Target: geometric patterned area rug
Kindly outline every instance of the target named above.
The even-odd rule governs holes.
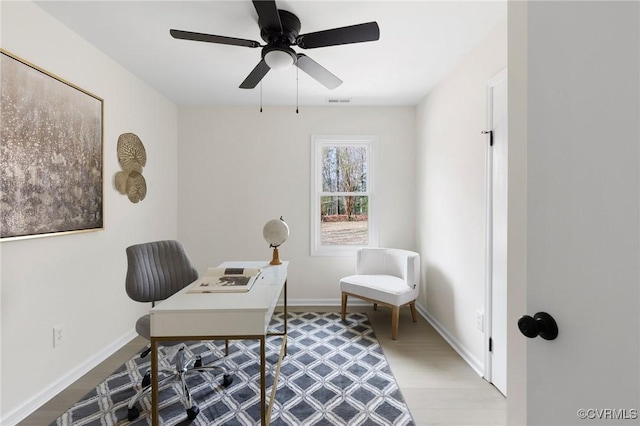
[[[287,355],[283,358],[270,425],[310,426],[315,425],[399,425],[415,425],[366,314],[351,313],[343,323],[339,313],[294,313],[288,312]],[[260,425],[259,342],[255,340],[229,341],[229,355],[224,358],[224,342],[187,342],[189,352],[202,355],[203,364],[219,359],[233,377],[233,382],[227,389],[221,386],[221,377],[206,373],[190,375],[188,382],[194,400],[201,410],[195,420],[188,420],[181,398],[180,387],[174,380],[159,390],[161,425]],[[147,395],[139,402],[140,416],[132,422],[127,421],[127,403],[140,387],[141,379],[150,367],[150,356],[143,358],[135,356],[112,374],[54,422],[51,426],[110,425],[150,425],[151,396]],[[269,337],[267,341],[267,399],[270,395],[281,341],[281,337]],[[275,313],[270,329],[282,331],[284,314]],[[168,366],[169,360],[160,356],[160,364]]]

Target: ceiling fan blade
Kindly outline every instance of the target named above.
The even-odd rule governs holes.
[[[248,47],[254,48],[262,46],[256,41],[244,39],[200,33],[171,29],[170,32],[171,36],[177,39],[181,39],[188,40],[206,42]]]
[[[243,89],[254,89],[257,85],[268,72],[270,68],[263,59],[262,59],[246,78],[239,87]]]
[[[303,54],[298,54],[297,59],[296,66],[329,89],[334,89],[342,84],[342,80],[341,80],[309,57]]]
[[[310,33],[298,36],[295,43],[301,48],[307,49],[345,44],[365,42],[378,40],[380,35],[378,24],[375,22],[371,22]]]
[[[274,0],[253,0],[254,6],[258,15],[260,28],[269,32],[282,33],[283,31],[279,13],[276,4]]]

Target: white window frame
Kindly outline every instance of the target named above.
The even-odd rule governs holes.
[[[367,247],[378,247],[378,230],[375,215],[376,210],[374,193],[375,181],[374,183],[375,168],[374,164],[375,150],[377,143],[377,136],[369,135],[312,135],[311,144],[311,203],[310,236],[311,246],[310,250],[311,256],[353,256],[362,245],[321,245],[321,238],[320,198],[325,194],[322,190],[322,149],[326,146],[366,146],[368,151],[367,164],[367,191],[362,194],[368,197],[368,242]]]

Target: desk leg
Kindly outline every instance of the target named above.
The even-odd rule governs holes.
[[[279,376],[287,341],[287,337],[288,336],[284,335],[280,350],[279,356],[276,367],[275,375],[272,387],[271,395],[269,401],[269,406],[267,414],[267,422],[270,423],[271,415],[273,407],[275,403],[275,396],[277,389],[279,381]]]
[[[267,425],[266,418],[266,358],[265,354],[266,350],[266,336],[264,337],[260,337],[260,376],[261,398],[261,425],[265,426]]]
[[[157,341],[153,338],[151,338],[151,375],[152,397],[152,412],[151,414],[152,426],[158,426],[158,418],[159,416],[158,409],[158,352]]]
[[[287,352],[287,341],[286,343],[287,329],[288,316],[287,309],[287,280],[285,280],[284,285],[284,329],[283,329],[285,337],[284,348],[284,353],[286,356]]]

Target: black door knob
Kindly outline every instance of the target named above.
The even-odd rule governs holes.
[[[558,335],[558,328],[556,323],[552,316],[545,312],[539,312],[532,317],[528,315],[522,316],[518,321],[518,326],[522,334],[530,338],[534,338],[539,336],[547,340],[554,340]]]

